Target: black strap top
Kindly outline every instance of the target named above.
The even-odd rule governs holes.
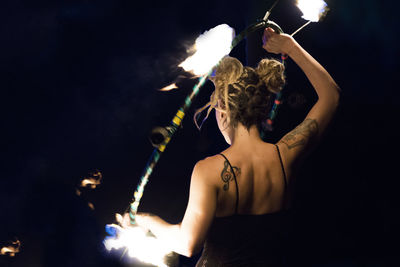
[[[236,187],[236,197],[235,210],[235,214],[238,214],[239,195],[239,190],[236,175],[234,170],[231,164],[227,158],[224,154],[220,153],[221,157],[222,155],[226,161],[229,165],[234,178],[235,183]],[[285,191],[286,193],[287,185],[287,180],[285,171],[279,148],[277,145],[273,145],[276,147],[278,154],[282,170],[284,178],[285,187]]]
[[[279,267],[283,266],[284,255],[288,232],[290,219],[290,213],[284,209],[276,212],[259,215],[243,214],[238,214],[239,194],[239,190],[235,172],[233,167],[225,156],[221,154],[229,164],[236,186],[236,195],[235,214],[227,217],[215,217],[207,235],[202,254],[196,266],[201,267],[227,267],[248,266],[263,267],[270,266]],[[277,149],[285,181],[285,194],[287,187],[286,175],[278,146],[275,145]]]

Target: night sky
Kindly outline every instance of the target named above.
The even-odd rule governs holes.
[[[153,150],[148,138],[151,128],[167,125],[196,82],[176,66],[188,56],[188,49],[199,34],[222,23],[230,25],[237,33],[263,16],[272,1],[230,1],[224,0],[182,1],[74,0],[52,1],[2,0],[0,6],[0,86],[1,92],[0,247],[7,245],[17,238],[22,242],[21,251],[14,257],[0,256],[0,266],[136,266],[119,260],[120,254],[106,254],[101,243],[106,234],[104,228],[105,224],[114,222],[114,214],[123,212],[130,202],[141,174]],[[299,172],[295,191],[293,236],[287,254],[294,266],[393,266],[400,263],[394,258],[393,235],[399,224],[397,217],[398,182],[397,165],[398,132],[394,129],[399,117],[398,59],[399,55],[398,13],[400,5],[398,1],[353,0],[349,1],[328,1],[330,11],[324,21],[312,24],[296,35],[296,40],[327,68],[342,90],[341,105],[329,131],[317,149],[308,158]],[[207,82],[184,119],[183,126],[173,138],[150,178],[139,210],[155,213],[172,223],[179,223],[185,210],[192,168],[198,160],[227,148],[212,115],[199,132],[192,122],[194,110],[206,103],[213,88],[211,82]],[[269,138],[272,143],[300,122],[315,100],[315,94],[305,77],[292,60],[287,61],[287,82],[273,132]],[[289,34],[305,23],[293,1],[281,0],[270,17]],[[261,32],[256,32],[236,47],[231,54],[252,67],[263,57],[276,57],[261,50]],[[102,183],[95,190],[84,189],[79,197],[75,192],[81,180],[97,170],[103,174]],[[179,90],[167,92],[157,91],[179,77]],[[181,258],[181,266],[193,266],[195,259]],[[89,209],[88,202],[93,203],[95,210]]]

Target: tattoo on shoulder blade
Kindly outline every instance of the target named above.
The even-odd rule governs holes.
[[[234,174],[232,172],[229,164],[227,160],[225,160],[224,165],[224,167],[221,173],[221,178],[224,183],[223,187],[224,191],[230,190],[229,189],[229,182],[234,179],[234,175],[236,175],[236,177],[239,176],[241,171],[240,168],[232,166],[232,168],[234,172]]]
[[[283,143],[290,149],[300,146],[303,146],[310,142],[310,139],[318,134],[318,123],[313,119],[307,118],[293,130],[283,137],[281,141]]]

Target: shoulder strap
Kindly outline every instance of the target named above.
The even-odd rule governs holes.
[[[226,161],[229,165],[234,178],[235,183],[236,187],[236,194],[237,198],[236,199],[235,210],[235,214],[239,213],[238,212],[239,195],[238,185],[235,173],[233,168],[226,156],[221,153],[219,154],[224,157]]]
[[[278,154],[282,170],[284,178],[285,186],[286,189],[287,187],[287,180],[285,170],[283,164],[283,163],[280,152],[278,145],[275,145],[275,146],[277,149]]]

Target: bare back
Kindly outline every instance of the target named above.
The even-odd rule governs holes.
[[[285,200],[287,188],[285,180],[285,177],[277,147],[271,144],[260,142],[257,146],[249,147],[245,149],[233,146],[229,148],[222,153],[227,158],[229,162],[221,155],[216,155],[207,159],[208,161],[210,182],[217,187],[217,204],[216,217],[222,217],[229,216],[236,213],[236,201],[238,200],[237,214],[252,214],[257,215],[271,213],[287,208]],[[232,168],[235,174],[237,183],[237,188],[232,173]],[[239,197],[237,198],[237,189]]]

